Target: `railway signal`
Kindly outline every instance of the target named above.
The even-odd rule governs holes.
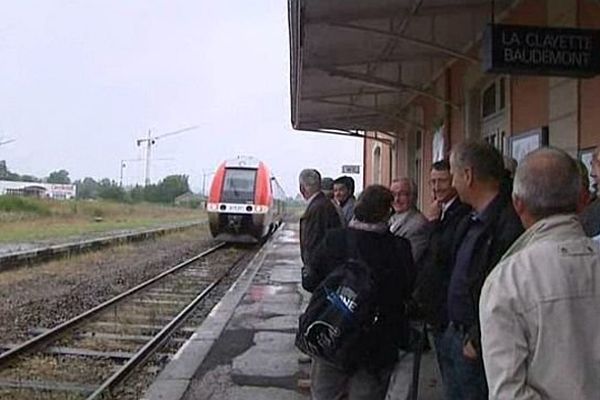
[[[122,187],[123,179],[123,172],[126,167],[127,167],[127,163],[132,162],[137,162],[144,161],[144,159],[139,158],[137,159],[126,159],[120,160],[120,171],[119,186]],[[159,159],[154,159],[154,161],[171,161],[174,159],[172,158],[157,158]]]

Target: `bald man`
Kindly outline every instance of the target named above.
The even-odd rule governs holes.
[[[586,236],[576,215],[580,200],[581,180],[576,162],[563,150],[544,148],[529,154],[517,168],[513,188],[513,201],[514,207],[526,230],[511,247],[488,277],[483,287],[480,300],[480,319],[482,335],[482,349],[490,399],[597,399],[600,392],[600,342],[597,335],[600,330],[599,296],[600,290],[600,249]]]

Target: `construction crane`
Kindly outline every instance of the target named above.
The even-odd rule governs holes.
[[[148,135],[146,138],[136,139],[137,146],[141,146],[144,142],[146,145],[145,164],[145,184],[146,186],[150,184],[150,174],[151,154],[151,150],[153,145],[155,145],[157,140],[165,137],[174,135],[200,128],[197,126],[192,126],[156,136],[152,136],[151,130],[148,131]]]
[[[0,137],[0,146],[10,143],[15,141],[15,139],[1,139]]]

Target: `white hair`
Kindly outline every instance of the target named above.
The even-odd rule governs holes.
[[[317,170],[313,169],[305,169],[301,171],[299,177],[299,181],[302,186],[312,193],[315,193],[321,190],[321,175]]]
[[[392,184],[395,183],[407,183],[410,191],[411,206],[416,207],[417,202],[418,198],[418,188],[416,183],[414,179],[407,177],[400,177],[392,180]]]

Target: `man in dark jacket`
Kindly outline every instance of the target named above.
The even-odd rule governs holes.
[[[480,333],[478,315],[479,299],[484,280],[498,262],[504,253],[523,231],[521,222],[513,207],[510,195],[502,186],[504,175],[503,159],[499,152],[491,145],[481,142],[465,142],[455,147],[451,153],[450,162],[453,184],[457,191],[461,200],[473,208],[473,212],[463,218],[456,228],[453,256],[453,267],[448,288],[447,306],[449,324],[440,342],[439,357],[445,375],[444,384],[447,398],[451,400],[476,400],[489,398],[480,348]]]
[[[301,257],[305,266],[309,264],[312,254],[323,238],[327,230],[341,227],[341,222],[340,217],[331,200],[324,195],[321,190],[321,177],[318,171],[311,169],[305,169],[300,173],[299,180],[299,188],[302,195],[308,202],[306,209],[300,220],[300,239]]]
[[[455,188],[452,185],[452,176],[450,172],[450,166],[448,160],[443,160],[434,163],[430,172],[430,183],[434,199],[430,215],[433,219],[430,223],[431,234],[429,240],[429,245],[424,254],[421,266],[419,266],[415,291],[413,295],[415,301],[422,316],[431,327],[436,349],[439,345],[439,341],[448,324],[446,300],[448,286],[452,270],[452,255],[455,231],[460,220],[470,212],[470,207],[460,201]]]

